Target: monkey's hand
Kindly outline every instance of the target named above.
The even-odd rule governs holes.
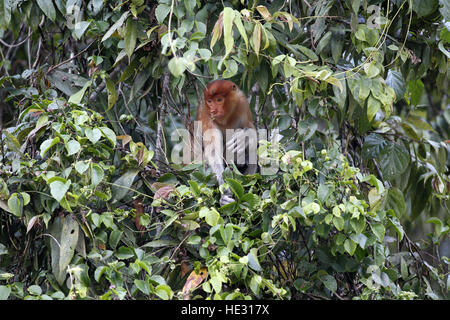
[[[241,154],[245,152],[248,148],[250,144],[256,144],[256,130],[249,128],[242,129],[237,129],[233,134],[226,144],[226,148],[229,153],[234,154]]]
[[[232,196],[231,192],[228,188],[222,196],[221,195],[220,202],[220,206],[223,206],[230,203],[235,202],[235,200]]]

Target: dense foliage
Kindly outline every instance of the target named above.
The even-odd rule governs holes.
[[[281,0],[265,1],[137,0],[117,1],[89,0],[0,0],[0,283],[0,299],[448,299],[450,177],[448,80],[450,52],[450,4],[444,0]],[[201,165],[182,165],[172,163],[179,142],[173,134],[182,128],[190,129],[205,84],[216,77],[234,80],[248,95],[257,128],[278,129],[282,140],[268,139],[259,141],[261,169],[276,163],[276,171],[244,176],[228,168],[225,173],[227,183],[237,202],[219,207],[220,190],[212,173]]]

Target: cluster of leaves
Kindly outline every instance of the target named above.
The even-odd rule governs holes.
[[[272,298],[277,299],[379,299],[448,298],[448,259],[445,254],[450,195],[448,135],[450,116],[447,100],[450,32],[448,28],[450,9],[446,1],[373,0],[317,1],[240,1],[152,0],[106,1],[98,0],[18,1],[0,0],[0,69],[0,127],[0,299],[182,299],[195,298],[230,299]],[[237,202],[219,208],[220,191],[211,172],[198,165],[171,165],[168,155],[175,147],[168,134],[183,126],[189,128],[204,83],[218,77],[234,80],[249,96],[257,127],[278,128],[282,137],[278,148],[273,141],[260,141],[260,154],[274,149],[280,152],[270,156],[280,168],[271,174],[244,176],[227,169],[225,186],[231,189]]]

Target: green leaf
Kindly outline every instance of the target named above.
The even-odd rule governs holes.
[[[205,218],[205,220],[209,225],[213,226],[217,225],[218,221],[219,221],[220,215],[215,208],[211,209],[207,207],[202,207],[199,212],[199,217],[201,218]]]
[[[207,223],[211,226],[216,226],[220,218],[220,215],[215,208],[213,208],[209,210],[208,211],[205,217],[206,224]]]
[[[354,13],[357,14],[359,10],[361,2],[361,0],[351,0],[351,7]]]
[[[378,239],[379,242],[382,242],[384,238],[385,234],[385,228],[383,224],[379,223],[373,223],[370,225],[371,229],[375,235]]]
[[[84,85],[79,91],[72,95],[70,97],[68,101],[69,103],[80,104],[83,97],[88,87],[90,87],[92,84],[92,80],[88,80]]]
[[[384,180],[391,180],[397,177],[403,173],[407,168],[409,164],[410,160],[410,156],[407,150],[403,146],[392,143],[388,143],[386,147],[382,151],[379,157],[379,163],[383,176]]]
[[[413,80],[408,82],[408,89],[411,95],[411,104],[415,106],[419,104],[424,90],[424,86],[423,82],[419,79],[417,80]]]
[[[169,13],[171,8],[169,5],[165,4],[159,4],[156,9],[155,11],[155,15],[158,22],[158,23],[162,24]]]
[[[137,33],[137,22],[133,18],[129,18],[127,21],[126,26],[126,32],[124,42],[124,48],[129,58],[133,53],[136,45]]]
[[[306,47],[301,45],[297,45],[296,48],[300,51],[310,60],[314,62],[319,60],[319,58],[316,54],[315,52],[310,49]]]
[[[309,139],[313,136],[316,131],[318,127],[318,121],[311,117],[309,118],[304,120],[300,120],[297,125],[298,129],[299,138],[303,141],[305,141]]]
[[[52,271],[59,284],[62,285],[66,277],[67,271],[67,267],[72,259],[78,241],[79,233],[79,227],[77,221],[70,216],[64,217],[56,217],[50,229],[50,233],[53,237],[50,241],[51,249]]]
[[[223,11],[223,30],[225,49],[225,56],[222,58],[224,59],[229,55],[233,48],[234,43],[233,32],[232,25],[233,27],[233,21],[235,17],[235,14],[233,9],[229,7],[225,7]]]
[[[196,5],[196,0],[184,0],[184,5],[190,16],[194,16],[195,14],[194,9]]]
[[[254,274],[250,282],[249,286],[251,290],[255,295],[259,295],[260,288],[262,283],[262,278],[260,275]]]
[[[414,128],[407,123],[403,122],[402,121],[401,125],[406,135],[413,140],[418,141],[420,141],[421,140],[418,133],[417,132]]]
[[[174,57],[169,61],[168,66],[168,67],[170,71],[175,77],[179,77],[183,74],[186,69],[186,59],[182,57]]]
[[[420,130],[428,130],[432,131],[434,130],[432,126],[417,115],[410,114],[407,119],[407,121],[413,125],[416,128]]]
[[[419,0],[413,0],[412,3],[412,8],[417,14],[419,18],[422,17],[427,16],[431,14],[437,10],[439,4],[438,0],[429,0],[425,1]]]
[[[376,99],[371,95],[370,95],[367,101],[367,117],[369,121],[372,121],[379,110],[381,109],[382,105],[380,101]]]
[[[258,272],[262,271],[262,269],[258,260],[257,252],[257,248],[252,248],[248,254],[247,253],[248,263],[249,267],[255,271]]]
[[[44,157],[45,154],[51,147],[60,142],[60,138],[58,137],[56,137],[52,139],[48,139],[43,142],[40,147],[40,153],[41,157]]]
[[[330,42],[332,36],[332,32],[330,31],[328,31],[321,39],[318,44],[316,50],[316,54],[318,54],[318,55],[327,47]],[[317,20],[319,20],[318,18]]]
[[[81,147],[80,143],[78,141],[74,140],[71,140],[67,142],[65,146],[66,146],[67,154],[69,156],[74,154],[80,151]]]
[[[162,239],[160,240],[154,240],[147,243],[142,246],[142,247],[146,247],[157,248],[169,246],[175,246],[179,243],[178,242],[173,240],[167,239]]]
[[[444,42],[442,41],[441,40],[438,44],[438,48],[449,60],[450,58],[450,51],[445,48],[444,46]]]
[[[135,252],[134,252],[133,248],[123,246],[119,248],[115,254],[115,255],[118,259],[123,260],[129,259],[135,256]]]
[[[114,131],[107,127],[101,127],[99,128],[103,136],[111,143],[114,148],[116,145],[117,140],[116,139],[116,135],[114,132]]]
[[[317,196],[319,200],[321,203],[325,203],[325,202],[332,193],[333,193],[334,189],[334,185],[330,184],[320,184],[317,190]]]
[[[131,185],[132,185],[135,178],[139,171],[138,169],[131,169],[126,172],[120,177],[113,182],[112,188],[112,192],[113,196],[112,195],[113,202],[115,202],[121,200],[130,190]]]
[[[23,196],[21,194],[23,193],[13,193],[8,200],[8,206],[10,211],[16,216],[20,218],[22,215],[23,208],[25,205]]]
[[[242,186],[237,180],[231,179],[225,179],[226,183],[227,182],[231,189],[238,199],[240,199],[242,198],[244,194],[244,190]]]
[[[216,293],[220,293],[222,289],[222,281],[220,277],[218,276],[211,276],[210,280],[209,281],[211,284],[213,288]]]
[[[11,287],[3,285],[0,285],[0,300],[6,300],[8,299],[11,292]]]
[[[111,248],[115,250],[123,234],[123,231],[117,230],[113,230],[110,235],[109,238],[109,244],[111,247]]]
[[[94,273],[94,279],[98,282],[99,282],[101,277],[109,268],[105,266],[101,266],[97,268],[96,269]]]
[[[245,43],[246,49],[247,51],[249,47],[248,39],[246,31],[242,22],[242,18],[241,14],[237,11],[234,11],[235,14],[234,19],[233,21],[237,28],[239,32]]]
[[[446,0],[439,0],[440,6],[439,10],[445,21],[450,21],[450,2]],[[450,282],[450,277],[448,279]]]
[[[325,275],[320,275],[319,278],[326,288],[333,292],[336,292],[337,288],[337,283],[334,277],[328,274],[323,274]]]
[[[342,231],[344,227],[345,223],[345,222],[344,218],[335,216],[333,218],[333,223],[336,228],[338,231]]]
[[[163,285],[159,284],[155,289],[155,294],[159,297],[164,300],[168,300],[172,298],[173,294],[172,290],[171,289],[168,285]]]
[[[207,61],[211,58],[211,54],[212,55],[210,50],[203,48],[202,49],[198,49],[198,52],[200,56],[203,60]]]
[[[55,22],[56,16],[56,11],[52,1],[44,0],[37,0],[37,3],[40,8],[44,13],[51,21]]]
[[[345,251],[349,253],[352,256],[354,253],[356,249],[357,245],[355,242],[350,239],[346,239],[344,243],[344,247]]]
[[[5,245],[4,245],[0,243],[0,255],[4,255],[8,254],[8,250]],[[0,280],[8,280],[6,279],[0,275]]]
[[[226,68],[222,75],[223,78],[225,79],[230,78],[237,74],[238,72],[238,64],[232,59],[224,61]]]
[[[66,193],[69,189],[71,184],[71,180],[67,180],[65,183],[61,181],[57,180],[50,183],[50,192],[53,197],[54,198],[59,202],[63,199]]]
[[[351,235],[351,239],[355,242],[363,249],[367,248],[366,247],[366,245],[368,238],[362,233],[361,233],[357,235]]]
[[[361,103],[362,102],[365,101],[369,95],[372,87],[372,80],[372,79],[367,78],[362,76],[359,82],[359,92],[357,97]],[[377,80],[373,80],[374,81],[376,81]]]
[[[96,186],[103,180],[104,176],[104,172],[102,168],[97,164],[95,163],[91,163],[91,186]]]
[[[378,158],[383,150],[389,142],[382,137],[382,136],[377,134],[371,133],[365,139],[362,150],[364,158],[368,160],[376,158]]]
[[[114,105],[117,100],[118,96],[114,83],[109,77],[105,77],[106,88],[108,92],[108,109],[105,111],[109,111]]]
[[[91,22],[87,21],[80,21],[76,23],[74,27],[73,34],[76,39],[80,40],[85,32],[89,26]]]
[[[379,75],[380,71],[380,70],[376,65],[375,61],[372,61],[372,62],[364,64],[364,70],[365,72],[369,78],[373,78]]]
[[[399,240],[400,242],[403,238],[404,234],[404,230],[400,222],[397,218],[388,218],[388,220],[389,224],[393,227],[396,232],[397,232]]]
[[[125,20],[128,16],[129,15],[129,11],[127,11],[122,14],[122,15],[110,28],[104,35],[102,38],[101,42],[103,42],[110,38],[113,33],[120,27],[121,27]],[[159,8],[155,9],[158,10],[158,9]],[[156,15],[156,12],[155,13]],[[158,16],[157,17],[158,19]]]
[[[148,282],[143,280],[136,279],[135,278],[134,283],[139,290],[146,295],[149,295],[150,293],[150,287]]]
[[[232,238],[234,232],[233,230],[233,226],[230,224],[229,224],[224,228],[222,227],[218,230],[220,230],[220,232],[222,239],[225,244],[225,245],[229,245],[228,244]]]
[[[0,1],[0,28],[5,29],[7,30],[11,20],[11,9],[12,1],[4,0],[5,1]]]
[[[394,90],[396,98],[396,102],[402,99],[406,90],[406,84],[401,73],[397,71],[390,69],[389,68],[386,79],[386,84]]]
[[[365,217],[361,216],[359,217],[350,219],[350,224],[353,229],[357,234],[361,234],[365,229],[366,225],[366,221]]]
[[[75,164],[75,169],[78,173],[82,175],[89,167],[89,162],[87,161],[77,161]]]
[[[395,187],[394,187],[390,189],[389,189],[386,200],[385,204],[385,208],[388,209],[392,209],[396,217],[399,218],[406,212],[406,205],[405,201],[404,196],[401,190]]]
[[[27,288],[28,292],[31,294],[36,295],[40,295],[42,294],[42,290],[40,286],[35,285],[31,285],[31,286]]]

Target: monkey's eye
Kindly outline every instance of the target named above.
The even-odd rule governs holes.
[[[222,102],[223,99],[222,98],[218,98],[217,101],[218,102]]]
[[[207,100],[208,103],[212,103],[212,100],[210,99]]]

